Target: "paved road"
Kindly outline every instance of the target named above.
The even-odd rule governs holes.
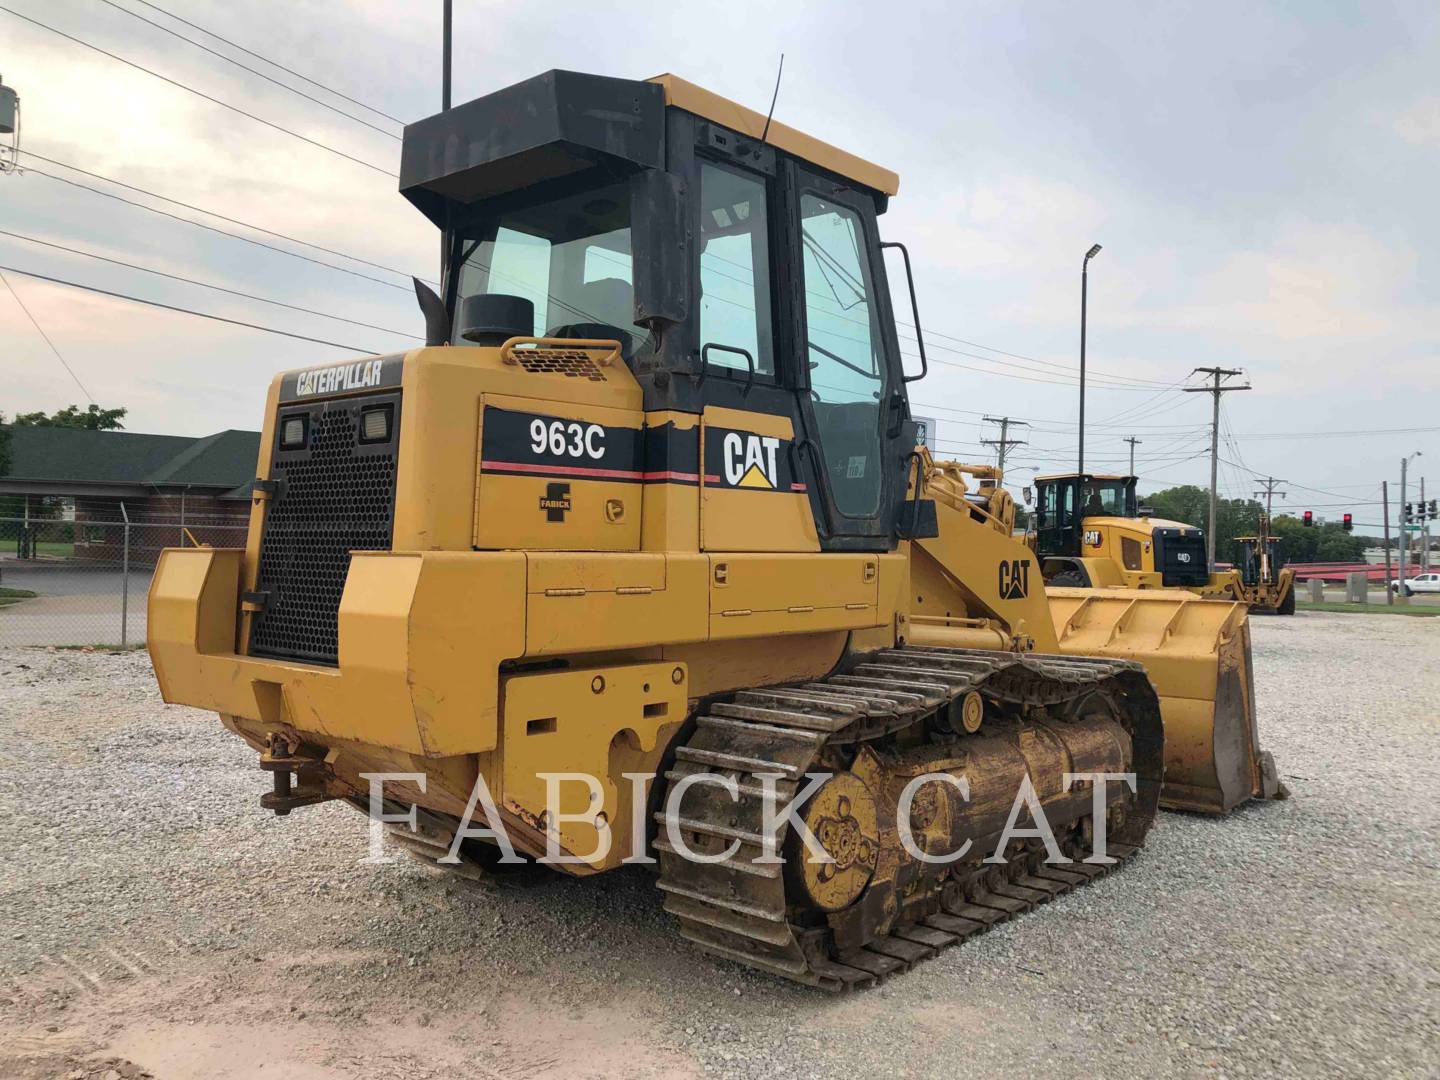
[[[0,560],[0,586],[35,591],[40,596],[0,608],[0,645],[36,645],[133,644],[143,642],[145,631],[145,601],[153,568],[133,569],[128,576],[128,611],[123,612],[125,575],[113,568],[77,566],[73,564]]]

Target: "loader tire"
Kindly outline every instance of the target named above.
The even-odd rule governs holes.
[[[1046,583],[1048,586],[1068,588],[1085,588],[1089,586],[1085,576],[1081,571],[1074,569],[1066,569],[1056,574]]]
[[[1276,614],[1283,616],[1290,616],[1294,614],[1296,609],[1296,589],[1292,586],[1276,609]]]

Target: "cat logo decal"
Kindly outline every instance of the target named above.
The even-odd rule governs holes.
[[[1031,563],[1029,559],[1017,559],[1015,560],[1000,560],[998,571],[998,586],[1000,598],[1004,600],[1025,599],[1028,595],[1028,580]]]

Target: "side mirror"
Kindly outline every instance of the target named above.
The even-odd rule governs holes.
[[[1024,503],[1028,505],[1033,503],[1033,490],[1029,485],[1022,487],[1022,495]]]
[[[1144,518],[1154,517],[1155,513],[1154,508],[1142,505],[1137,508],[1137,513],[1139,517]]]
[[[909,292],[918,353],[921,364],[921,370],[917,375],[902,374],[903,381],[908,383],[922,379],[928,374],[928,363],[918,309],[918,305],[908,251],[901,242],[880,242],[881,251],[893,248],[898,249],[902,255]]]

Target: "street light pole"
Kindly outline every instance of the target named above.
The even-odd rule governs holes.
[[[451,108],[452,92],[452,29],[453,15],[452,6],[453,0],[443,0],[442,21],[442,111],[447,111]]]
[[[1088,262],[1102,250],[1102,246],[1098,243],[1091,246],[1085,255],[1082,264],[1082,286],[1079,397],[1078,440],[1078,473],[1083,475],[1085,470],[1084,457],[1086,365],[1087,310],[1088,302]]]

